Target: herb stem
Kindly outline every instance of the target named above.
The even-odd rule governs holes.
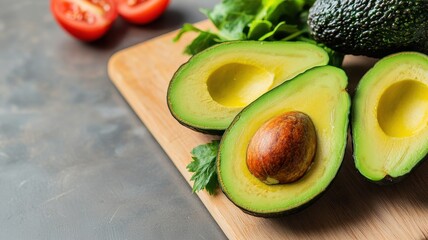
[[[282,41],[286,41],[291,40],[305,33],[307,33],[307,30],[301,30],[299,31],[294,33],[280,40]]]

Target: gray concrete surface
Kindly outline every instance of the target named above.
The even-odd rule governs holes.
[[[0,239],[224,239],[224,235],[196,195],[191,194],[191,189],[155,140],[136,116],[109,79],[107,73],[107,61],[114,52],[178,28],[185,22],[195,22],[205,18],[197,9],[201,7],[210,7],[218,1],[211,0],[173,0],[167,11],[158,21],[143,27],[128,24],[121,20],[117,21],[110,32],[101,40],[92,44],[84,44],[70,37],[56,24],[49,10],[49,1],[28,1],[0,0]]]

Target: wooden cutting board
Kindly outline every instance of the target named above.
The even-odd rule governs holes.
[[[197,193],[201,200],[227,236],[231,239],[371,239],[428,239],[428,163],[424,163],[402,182],[391,186],[378,186],[363,179],[354,168],[349,141],[344,162],[337,176],[327,192],[316,202],[306,209],[294,215],[273,219],[266,219],[249,216],[237,208],[219,191],[214,197],[204,192]],[[193,39],[194,35],[187,35],[177,43],[171,42],[176,33],[175,31],[121,51],[112,56],[108,65],[109,76],[131,106],[165,151],[188,182],[191,176],[185,168],[191,160],[190,150],[195,146],[208,142],[215,137],[194,132],[178,124],[169,112],[166,103],[166,94],[168,83],[176,69],[187,60],[188,56],[182,54],[185,45]],[[360,57],[346,57],[344,67],[350,78],[349,91],[352,93],[358,80],[375,61],[372,59]],[[197,23],[203,29],[211,28],[208,21]]]

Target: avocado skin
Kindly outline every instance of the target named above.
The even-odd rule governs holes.
[[[188,128],[196,132],[200,132],[200,133],[212,135],[219,136],[224,135],[222,134],[226,131],[222,130],[210,129],[205,129],[197,128],[193,126],[188,124],[183,121],[177,116],[175,114],[171,114],[177,122],[183,126]],[[173,111],[171,109],[170,104],[167,104],[168,108],[171,113],[173,113]],[[166,100],[169,102],[169,99]]]
[[[410,1],[400,0],[358,0],[354,1],[348,0],[317,0],[310,10],[308,20],[308,24],[312,34],[316,41],[323,43],[327,46],[335,50],[345,54],[362,55],[379,58],[396,52],[407,51],[416,51],[428,54],[428,0],[414,0]]]
[[[369,181],[371,182],[381,186],[385,186],[392,185],[399,183],[405,180],[408,176],[412,174],[413,171],[417,168],[422,165],[422,163],[426,161],[428,159],[428,155],[426,155],[411,171],[404,175],[396,177],[393,177],[389,175],[387,175],[382,179],[378,181]]]
[[[221,187],[221,189],[225,196],[237,207],[246,214],[262,218],[277,218],[295,214],[301,212],[306,209],[322,197],[333,184],[337,176],[337,172],[336,175],[332,181],[325,189],[312,199],[305,203],[295,208],[284,211],[279,212],[265,213],[260,213],[251,211],[240,206],[234,203],[232,200]],[[338,172],[339,172],[342,167],[343,163],[341,165]],[[221,183],[220,186],[222,186]]]
[[[311,205],[319,199],[325,192],[326,191],[324,191],[308,202],[296,208],[281,212],[271,213],[265,213],[265,214],[253,212],[243,208],[235,204],[234,205],[238,207],[240,210],[249,215],[262,218],[278,218],[298,213],[302,211]],[[229,197],[225,194],[229,200],[233,203]]]

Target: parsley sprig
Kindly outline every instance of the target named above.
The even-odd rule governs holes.
[[[193,187],[193,192],[197,192],[201,190],[205,189],[209,194],[214,195],[216,190],[218,186],[218,180],[216,170],[216,162],[219,145],[219,140],[214,140],[210,143],[200,145],[196,147],[192,151],[192,157],[193,161],[187,165],[188,172],[194,172],[190,180],[194,182]]]

